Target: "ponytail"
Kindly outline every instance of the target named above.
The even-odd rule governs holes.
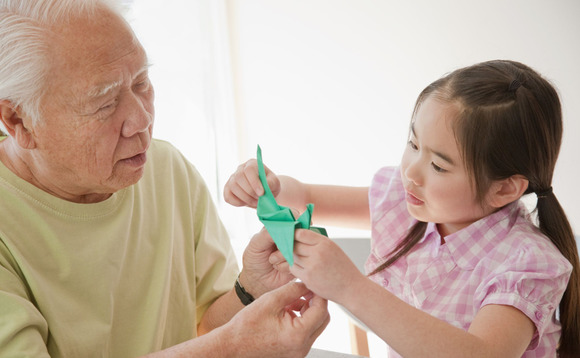
[[[568,285],[565,291],[559,306],[560,318],[562,328],[562,332],[559,343],[558,354],[560,358],[569,358],[578,357],[580,353],[580,266],[577,247],[572,229],[560,204],[554,194],[550,192],[545,195],[538,194],[537,213],[540,231],[549,238],[559,250],[566,259],[572,264],[573,268]]]

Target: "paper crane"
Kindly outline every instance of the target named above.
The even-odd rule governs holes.
[[[258,146],[257,153],[257,157],[259,176],[261,182],[264,189],[264,194],[258,199],[257,210],[258,219],[262,222],[278,248],[284,257],[291,266],[293,265],[294,232],[296,228],[302,228],[311,230],[327,236],[326,230],[322,228],[310,226],[311,218],[314,206],[313,204],[307,204],[305,212],[296,220],[290,209],[290,208],[278,205],[268,185],[262,159],[262,155],[260,146]]]

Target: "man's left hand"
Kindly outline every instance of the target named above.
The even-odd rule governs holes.
[[[240,282],[245,289],[256,299],[263,294],[279,287],[295,278],[289,271],[288,264],[276,264],[275,262],[279,261],[278,256],[274,255],[278,250],[274,242],[264,227],[260,232],[254,235],[244,252],[243,257],[243,269],[240,278]]]

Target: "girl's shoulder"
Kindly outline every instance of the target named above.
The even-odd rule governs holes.
[[[571,270],[571,265],[551,240],[546,236],[531,222],[527,219],[520,217],[519,219],[502,242],[500,249],[512,252],[512,258],[534,264],[540,267],[558,267],[565,271]]]
[[[538,270],[544,267],[554,268],[561,273],[569,270],[569,264],[549,238],[542,234],[530,219],[529,214],[522,203],[515,202],[495,213],[446,238],[447,243],[450,247],[454,257],[459,266],[468,270],[476,269],[476,267],[490,269],[496,273],[502,270],[514,271]]]
[[[542,233],[532,222],[526,209],[520,204],[514,206],[511,216],[506,217],[505,222],[498,223],[497,227],[505,225],[505,231],[489,250],[486,256],[487,260],[493,260],[503,263],[499,266],[509,271],[534,272],[556,276],[569,274],[571,271],[571,265],[549,238]]]

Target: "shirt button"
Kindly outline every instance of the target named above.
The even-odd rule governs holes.
[[[543,316],[541,312],[540,313],[539,311],[535,313],[535,317],[539,320],[541,320]]]

